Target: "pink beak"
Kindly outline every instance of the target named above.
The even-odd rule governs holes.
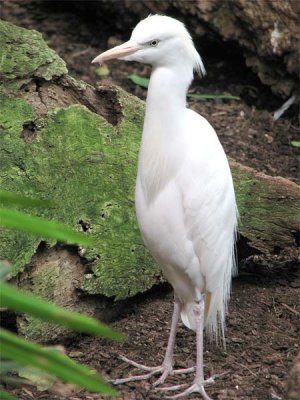
[[[104,52],[99,55],[94,59],[93,59],[92,63],[98,63],[100,64],[106,61],[112,60],[113,59],[117,59],[130,55],[134,53],[140,49],[139,45],[133,41],[130,40],[122,44]]]

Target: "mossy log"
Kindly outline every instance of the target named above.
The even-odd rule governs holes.
[[[286,1],[266,0],[262,1],[236,0],[166,0],[162,1],[152,0],[141,0],[137,2],[130,0],[124,0],[113,2],[106,0],[86,3],[77,1],[73,2],[75,7],[81,9],[85,14],[90,13],[92,19],[96,14],[98,22],[103,18],[115,20],[116,27],[123,30],[127,29],[129,34],[132,27],[141,19],[146,17],[151,13],[156,13],[174,16],[186,23],[195,40],[204,46],[207,41],[214,47],[213,43],[222,43],[226,47],[226,42],[235,43],[243,55],[247,66],[251,68],[264,85],[270,86],[273,92],[285,99],[298,91],[299,80],[298,73],[299,48],[298,44],[300,34],[299,23],[299,3],[295,1]]]
[[[51,220],[58,220],[93,237],[98,244],[92,249],[73,248],[2,228],[0,232],[0,259],[7,259],[12,263],[20,285],[56,303],[106,319],[111,317],[114,312],[113,301],[127,298],[146,291],[163,280],[158,267],[143,245],[136,223],[134,208],[134,190],[137,161],[144,111],[144,102],[115,86],[99,86],[95,88],[68,75],[65,63],[46,44],[38,32],[26,30],[0,20],[0,45],[2,53],[2,61],[0,65],[0,100],[1,104],[0,123],[0,188],[32,197],[53,200],[53,206],[48,209],[35,209],[34,213]],[[271,253],[280,249],[295,249],[296,219],[299,208],[300,192],[298,186],[282,178],[271,178],[232,162],[232,166],[241,218],[240,233],[252,252]],[[65,330],[23,316],[19,321],[20,331],[30,337],[42,341],[61,339],[67,334]]]
[[[266,255],[271,254],[279,254],[283,252],[287,254],[296,254],[299,247],[300,187],[295,183],[287,179],[280,177],[272,177],[258,172],[251,168],[242,165],[232,160],[230,163],[234,181],[239,212],[240,216],[239,221],[239,233],[246,241],[250,254],[259,252]],[[242,253],[242,243],[240,243],[240,253]]]

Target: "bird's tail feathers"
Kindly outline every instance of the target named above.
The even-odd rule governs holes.
[[[215,339],[217,344],[223,343],[222,344],[225,349],[225,319],[228,312],[228,305],[231,293],[231,278],[237,274],[236,256],[235,251],[234,239],[231,247],[231,251],[228,258],[227,265],[225,269],[224,274],[223,285],[215,290],[211,296],[210,303],[207,309],[207,312],[205,320],[205,326],[207,334],[210,339]]]

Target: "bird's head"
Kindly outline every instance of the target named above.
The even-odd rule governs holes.
[[[160,66],[168,67],[186,64],[197,71],[202,77],[205,73],[205,69],[200,56],[195,48],[190,35],[186,29],[183,23],[170,17],[158,15],[152,15],[138,23],[132,33],[130,40],[99,55],[91,63],[102,63],[114,59],[119,59],[129,61],[136,61],[149,64],[155,67]]]

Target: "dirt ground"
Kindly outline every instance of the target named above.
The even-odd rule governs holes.
[[[216,373],[222,376],[206,391],[213,399],[276,400],[285,399],[285,384],[291,364],[299,351],[300,323],[300,274],[298,265],[277,257],[266,260],[256,257],[240,264],[240,275],[234,279],[226,332],[226,351],[207,342],[204,357],[206,378]],[[275,97],[245,66],[237,50],[231,45],[225,50],[220,48],[212,49],[206,44],[202,52],[208,75],[204,80],[196,80],[190,90],[201,93],[228,93],[242,97],[240,101],[189,101],[190,106],[209,120],[215,128],[228,155],[244,164],[271,175],[280,175],[299,183],[299,150],[290,144],[300,133],[295,106],[283,118],[275,122],[271,113],[282,104],[282,100]],[[93,84],[97,81],[117,83],[132,93],[144,99],[147,91],[135,85],[126,78],[131,72],[149,77],[150,67],[120,62],[109,63],[110,75],[100,79],[90,62],[96,55],[118,41],[128,39],[130,32],[124,29],[116,32],[112,23],[88,19],[76,13],[71,2],[41,2],[29,0],[23,1],[2,1],[1,17],[23,27],[36,29],[41,32],[49,43],[67,63],[70,74]],[[172,308],[172,294],[168,285],[154,289],[145,296],[137,296],[114,326],[129,336],[124,344],[116,344],[93,337],[78,336],[74,342],[65,344],[67,353],[73,358],[94,368],[107,378],[124,377],[138,372],[120,360],[118,354],[123,354],[139,362],[154,366],[162,361],[167,342]],[[195,334],[180,325],[175,352],[175,367],[193,366],[195,361]],[[164,399],[162,394],[152,390],[148,381],[120,386],[119,400]],[[28,386],[10,391],[23,400],[34,399],[60,399],[63,397],[46,392],[39,392]],[[67,394],[69,400],[88,399],[101,399],[101,396],[80,391]],[[192,376],[170,377],[168,383],[192,382]],[[201,398],[192,394],[191,400]]]

